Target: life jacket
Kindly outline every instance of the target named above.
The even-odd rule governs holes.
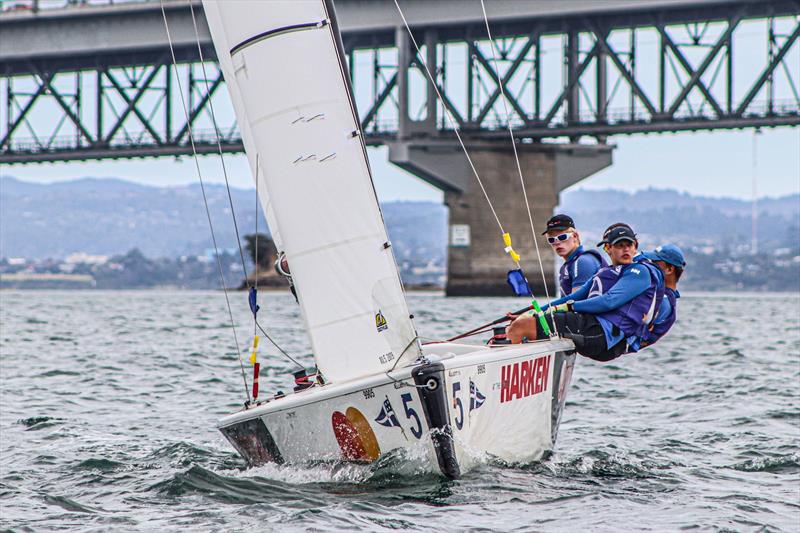
[[[602,255],[596,250],[583,250],[581,245],[576,252],[561,265],[559,272],[559,282],[562,295],[566,296],[572,293],[573,289],[573,280],[576,273],[574,270],[577,265],[577,261],[583,254],[589,254],[597,258],[600,264],[600,268],[608,266],[607,262]]]
[[[608,292],[619,280],[628,269],[646,268],[650,275],[650,285],[647,290],[638,295],[634,299],[620,307],[598,315],[611,323],[620,330],[628,341],[628,352],[638,351],[641,340],[645,338],[649,328],[658,314],[665,291],[663,276],[659,268],[649,261],[645,260],[627,265],[610,266],[601,268],[595,276],[588,297],[594,297]]]
[[[665,288],[665,297],[669,300],[671,311],[665,320],[660,323],[654,323],[649,327],[644,339],[647,344],[650,345],[656,342],[670,330],[676,319],[677,315],[677,300],[679,297],[679,293],[673,289],[669,288]]]

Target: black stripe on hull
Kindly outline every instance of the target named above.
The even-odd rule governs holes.
[[[564,408],[567,394],[576,357],[574,352],[556,352],[554,356],[552,386],[550,391],[552,400],[551,409],[551,435],[552,447],[551,452],[555,448],[558,430],[560,425],[561,418]],[[561,384],[562,376],[565,380],[564,387],[562,391]],[[570,374],[567,376],[563,375],[566,373]]]
[[[270,462],[282,464],[284,460],[271,434],[261,418],[255,418],[236,424],[220,428],[221,432],[247,462],[252,466],[258,466]]]
[[[415,368],[412,373],[413,378],[419,393],[440,469],[445,476],[451,479],[458,479],[461,475],[460,468],[456,457],[451,426],[450,427],[448,404],[446,396],[444,374],[444,366],[440,363],[434,363]]]

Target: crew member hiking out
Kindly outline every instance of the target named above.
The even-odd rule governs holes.
[[[545,306],[547,319],[563,337],[572,339],[579,354],[600,361],[609,361],[625,353],[638,351],[648,329],[658,313],[664,294],[664,282],[661,270],[648,260],[634,262],[638,244],[635,233],[629,225],[615,224],[605,231],[602,243],[613,264],[600,269],[593,278],[585,283],[575,292],[552,302],[549,307]],[[512,343],[521,343],[524,339],[533,340],[545,337],[537,316],[529,313],[516,318],[507,329],[507,336]]]
[[[559,283],[562,297],[574,292],[593,277],[601,267],[608,266],[602,255],[597,250],[585,250],[581,243],[580,235],[576,228],[572,218],[564,214],[557,214],[547,222],[546,231],[542,233],[547,236],[547,240],[557,255],[565,260],[559,271]]]
[[[658,314],[652,325],[648,329],[642,342],[642,347],[654,344],[670,330],[677,317],[677,299],[681,297],[676,287],[684,271],[686,264],[684,256],[680,248],[672,244],[666,244],[656,248],[652,251],[643,253],[636,257],[636,261],[649,260],[661,270],[664,278],[665,292]]]

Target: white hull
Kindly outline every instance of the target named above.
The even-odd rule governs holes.
[[[538,460],[553,449],[575,357],[567,354],[573,347],[569,340],[549,340],[518,345],[490,347],[449,343],[430,344],[423,347],[427,362],[348,382],[313,387],[225,417],[219,424],[219,429],[249,463],[255,465],[266,462],[299,463],[314,461],[371,461],[388,452],[401,448],[424,449],[433,468],[454,479],[470,468],[474,458],[490,456],[509,462],[526,463]]]

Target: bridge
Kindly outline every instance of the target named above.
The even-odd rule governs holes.
[[[498,206],[524,257],[533,258],[533,244],[524,207],[518,200],[519,184],[506,128],[509,121],[514,130],[526,174],[528,196],[534,199],[534,221],[544,221],[557,203],[558,192],[611,164],[613,147],[605,142],[612,135],[800,125],[800,44],[800,0],[547,0],[486,2],[490,24],[500,53],[494,63],[479,3],[454,0],[404,0],[400,2],[422,50],[417,56],[392,0],[338,0],[336,6],[365,137],[370,145],[388,145],[390,161],[444,190],[452,230],[461,236],[449,249],[449,294],[508,294],[502,280],[509,264],[496,251],[499,239],[434,92],[422,73],[420,60],[435,66],[437,84],[467,143],[480,174],[498,194]],[[173,72],[160,1],[80,0],[11,0],[0,15],[0,165],[76,160],[190,155],[189,126],[200,154],[216,153],[218,139],[224,152],[240,152],[242,145],[199,2],[195,0],[163,0],[179,68]],[[511,116],[506,119],[497,78],[506,86]],[[180,104],[179,85],[191,108],[188,124]],[[526,264],[530,281],[540,278],[531,260]],[[221,122],[216,130],[210,119],[210,102]],[[546,253],[545,270],[552,271],[553,259]]]

